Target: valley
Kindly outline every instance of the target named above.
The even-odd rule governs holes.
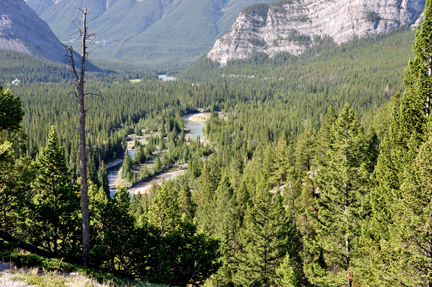
[[[200,113],[187,115],[182,117],[185,123],[184,128],[188,132],[184,136],[190,140],[195,140],[199,137],[202,141],[204,137],[203,129],[205,128],[205,122],[210,114],[208,113]],[[144,193],[154,184],[160,184],[162,180],[172,179],[176,176],[184,173],[187,169],[187,165],[175,168],[166,172],[164,172],[142,182],[137,183],[127,189],[132,194]],[[121,172],[121,165],[123,162],[123,158],[119,158],[107,164],[108,178],[111,196],[113,196],[117,186],[118,186]],[[156,156],[153,155],[146,164],[149,168],[153,167],[155,162]],[[127,149],[127,153],[131,154],[131,158],[135,158],[136,151],[134,150]]]
[[[431,162],[432,158],[431,110],[432,0],[361,0],[357,1],[285,0],[260,2],[253,0],[16,0],[4,0],[0,5],[0,256],[2,283],[38,286],[111,286],[156,287],[185,286],[222,287],[432,286]],[[75,40],[76,25],[96,32],[96,37],[81,32],[81,42]],[[75,63],[58,57],[67,42]],[[72,53],[85,47],[81,57]],[[91,13],[75,7],[92,7]]]

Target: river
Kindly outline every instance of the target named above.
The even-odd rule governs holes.
[[[191,114],[183,116],[184,125],[190,132],[186,134],[186,137],[194,141],[198,137],[202,138],[205,125],[205,121],[208,117],[208,113],[200,113],[198,114]],[[184,173],[186,170],[178,170],[176,171],[170,171],[159,175],[155,177],[150,181],[147,181],[139,183],[133,187],[127,190],[132,194],[142,193],[150,188],[153,181],[157,184],[163,180],[170,179],[174,177]],[[116,187],[116,182],[120,175],[120,170],[122,166],[123,159],[119,158],[112,164],[107,165],[108,178],[110,189],[110,193],[113,197]],[[135,150],[129,150],[129,154],[134,158],[135,154]]]

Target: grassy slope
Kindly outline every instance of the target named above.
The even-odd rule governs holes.
[[[58,259],[50,259],[31,254],[25,254],[14,252],[4,252],[0,254],[0,259],[5,262],[10,262],[14,264],[19,268],[25,267],[32,268],[36,267],[47,272],[77,272],[81,275],[83,275],[100,283],[106,284],[110,286],[123,286],[162,287],[167,285],[152,284],[142,281],[132,280],[124,278],[118,277],[113,274],[90,268],[68,263]],[[34,282],[39,282],[44,287],[43,280],[31,280]],[[26,279],[30,279],[28,275]]]

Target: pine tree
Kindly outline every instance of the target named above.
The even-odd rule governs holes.
[[[91,186],[89,195],[92,203],[90,207],[92,218],[91,225],[95,231],[92,236],[93,242],[91,257],[93,262],[109,271],[125,275],[137,268],[132,259],[134,253],[142,255],[141,259],[145,265],[146,259],[141,252],[140,248],[148,252],[144,244],[138,245],[136,235],[135,220],[130,213],[130,195],[125,188],[121,188],[117,189],[112,199],[108,200],[105,193],[102,188],[98,190],[95,186]]]
[[[154,172],[158,172],[160,169],[162,165],[159,155],[157,155],[154,166],[153,167]]]
[[[334,123],[337,119],[336,112],[335,114],[335,109],[331,106],[330,106],[327,111],[326,115],[325,115],[320,129],[317,134],[316,139],[317,144],[316,151],[316,156],[318,161],[322,161],[325,160],[328,147],[331,142],[331,128]]]
[[[389,245],[392,249],[391,256],[391,260],[387,260],[388,275],[385,281],[390,285],[409,286],[432,286],[432,205],[431,200],[432,196],[431,192],[432,188],[432,136],[430,136],[428,141],[422,144],[415,159],[410,167],[405,170],[403,182],[401,186],[401,196],[395,199],[392,212],[394,224],[389,227]]]
[[[315,136],[313,132],[309,126],[306,126],[304,132],[300,136],[296,148],[296,166],[300,169],[305,172],[309,172],[314,164],[315,156],[315,147],[316,145],[315,140]]]
[[[59,143],[56,131],[52,125],[46,145],[40,152],[36,158],[37,172],[37,176],[32,185],[35,193],[32,202],[32,211],[27,222],[30,228],[32,236],[29,241],[34,244],[43,246],[44,249],[58,256],[59,255],[73,257],[79,255],[79,246],[80,232],[79,215],[80,207],[78,194],[71,186],[67,167],[63,150]]]
[[[9,89],[5,90],[0,85],[0,131],[15,131],[21,129],[21,121],[24,115],[24,110],[23,112],[22,106],[21,99],[13,95]]]
[[[284,137],[281,137],[278,141],[275,149],[274,150],[272,164],[269,178],[269,182],[275,186],[281,186],[285,184],[287,180],[287,172],[292,164],[292,152],[290,152],[289,148],[286,141]]]
[[[316,200],[318,214],[310,212],[310,219],[314,224],[316,235],[307,238],[308,247],[316,256],[315,261],[309,262],[308,271],[309,280],[314,284],[328,286],[352,286],[353,267],[351,262],[356,260],[356,242],[360,236],[360,232],[364,217],[367,213],[367,194],[368,174],[366,168],[366,163],[363,155],[364,143],[363,132],[358,119],[347,103],[340,113],[339,117],[332,127],[331,132],[331,143],[326,154],[327,158],[324,165],[319,167],[316,184],[320,192],[320,200]],[[329,270],[323,270],[323,266],[318,263],[320,251],[323,253],[325,265]]]
[[[133,162],[132,156],[130,155],[128,151],[127,150],[126,155],[123,161],[121,173],[121,178],[126,179],[130,179],[126,181],[128,181],[130,182],[131,173]]]
[[[381,143],[380,150],[374,176],[376,183],[371,195],[372,209],[372,221],[364,243],[368,245],[370,260],[370,266],[366,268],[364,277],[370,282],[382,282],[394,278],[399,278],[399,274],[403,274],[403,270],[391,270],[389,266],[395,261],[399,260],[400,254],[396,251],[402,243],[393,242],[395,238],[400,238],[396,231],[401,229],[395,227],[400,223],[395,220],[394,207],[399,206],[405,195],[401,187],[406,180],[405,174],[411,168],[419,148],[425,140],[426,129],[430,120],[430,97],[432,84],[431,71],[432,65],[431,60],[432,48],[430,36],[432,32],[432,1],[427,0],[424,12],[424,19],[422,24],[417,30],[413,46],[415,60],[410,59],[404,77],[405,91],[399,106],[396,105],[391,120],[389,134]]]
[[[33,180],[35,176],[34,162],[30,158],[25,156],[26,144],[27,137],[21,129],[21,121],[24,114],[21,104],[20,98],[16,97],[8,90],[4,91],[0,85],[0,208],[2,211],[0,217],[0,230],[10,235],[16,236],[25,241],[27,240],[25,233],[23,234],[22,222],[24,222],[28,215],[27,203],[31,198],[32,194],[30,184]]]
[[[98,173],[98,181],[100,185],[106,194],[109,199],[110,196],[110,191],[109,186],[108,175],[104,161],[102,161],[99,168]]]
[[[235,282],[244,286],[273,286],[277,277],[276,272],[286,255],[288,253],[291,258],[296,258],[295,269],[301,273],[301,265],[298,253],[300,247],[296,229],[284,208],[280,192],[271,193],[267,182],[264,177],[260,176],[258,184],[253,192],[252,203],[247,207],[244,223],[244,228],[240,236],[241,251],[237,257],[238,263],[238,272],[235,276]]]
[[[215,156],[211,155],[204,166],[201,176],[197,179],[198,189],[193,193],[194,200],[197,204],[196,217],[198,227],[200,230],[204,230],[208,232],[213,233],[215,228],[214,214],[215,204],[215,196],[217,188],[221,178],[219,164]]]

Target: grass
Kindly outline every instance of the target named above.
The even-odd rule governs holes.
[[[128,80],[132,83],[137,83],[141,82],[141,79],[134,79],[132,80]]]
[[[61,259],[51,258],[46,258],[31,254],[24,254],[16,252],[4,252],[0,254],[0,260],[6,262],[10,262],[22,269],[18,270],[11,270],[12,278],[17,280],[24,281],[31,285],[48,287],[53,286],[98,286],[96,282],[108,286],[122,286],[127,287],[131,286],[144,287],[163,287],[167,285],[154,284],[143,281],[133,280],[118,277],[113,274],[92,268],[77,265],[65,262]]]
[[[12,279],[15,280],[22,281],[30,285],[51,287],[64,287],[71,286],[82,287],[86,287],[101,286],[98,283],[81,275],[75,274],[66,274],[54,271],[48,272],[41,272],[38,268],[34,267],[29,269],[28,268],[12,271]],[[104,286],[115,286],[115,284],[108,284]]]

